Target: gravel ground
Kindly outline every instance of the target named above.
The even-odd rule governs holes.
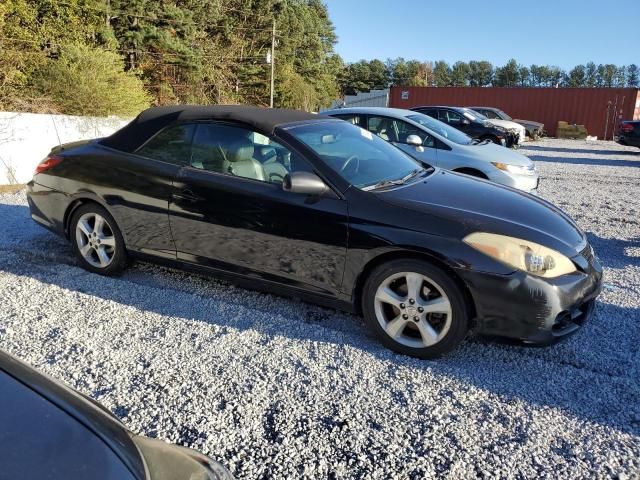
[[[535,160],[542,176],[540,193],[571,214],[587,232],[605,267],[606,288],[599,298],[597,316],[576,335],[552,348],[525,348],[483,339],[468,340],[454,354],[437,361],[422,361],[396,355],[382,348],[364,329],[359,318],[292,300],[246,291],[215,280],[139,263],[118,279],[101,278],[77,267],[66,243],[30,222],[24,193],[0,195],[0,346],[103,403],[136,432],[197,448],[223,462],[239,478],[497,478],[639,478],[640,470],[640,151],[607,142],[592,143],[549,139],[526,145],[521,151]]]

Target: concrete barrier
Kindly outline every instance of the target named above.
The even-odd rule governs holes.
[[[0,185],[20,183],[26,183],[32,178],[36,165],[48,154],[52,147],[62,143],[107,136],[126,124],[130,120],[113,117],[103,118],[8,112],[0,112]]]

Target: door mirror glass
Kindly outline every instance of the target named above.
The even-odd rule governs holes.
[[[293,172],[285,176],[283,183],[283,190],[288,192],[319,196],[328,191],[328,187],[323,180],[313,173],[307,172]]]
[[[417,147],[422,146],[423,143],[421,139],[418,135],[412,134],[406,138],[406,143],[409,145],[415,146]]]

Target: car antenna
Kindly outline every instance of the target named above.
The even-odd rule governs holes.
[[[59,146],[62,147],[61,141],[57,127],[55,121],[54,117],[51,113],[50,116],[50,117],[52,121],[58,142]]]

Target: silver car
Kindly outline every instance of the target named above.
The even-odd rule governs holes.
[[[475,140],[458,130],[429,116],[414,111],[399,109],[375,107],[355,107],[323,111],[322,115],[328,115],[348,121],[369,131],[392,143],[422,163],[483,178],[531,193],[535,193],[539,182],[539,176],[532,161],[522,154],[487,141]]]

